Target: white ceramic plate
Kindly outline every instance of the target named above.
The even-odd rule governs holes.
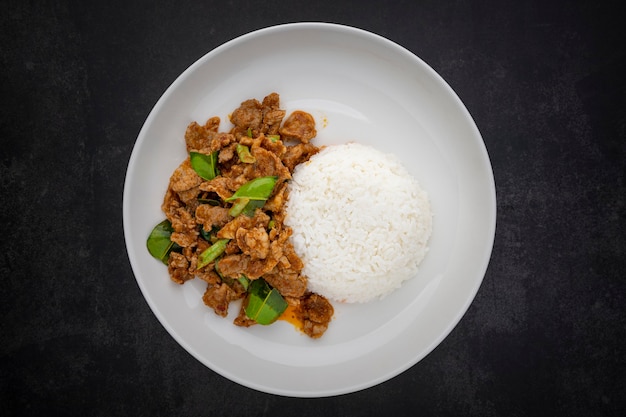
[[[150,113],[138,137],[129,162],[124,191],[123,212],[125,237],[129,258],[140,289],[157,318],[181,346],[209,368],[235,382],[264,392],[297,397],[331,396],[360,390],[390,379],[417,363],[445,338],[465,313],[480,285],[489,262],[495,231],[496,207],[494,178],[482,138],[466,108],[445,81],[415,55],[383,37],[350,27],[318,23],[298,23],[267,28],[240,37],[213,50],[188,68],[167,90]],[[145,242],[153,226],[165,218],[160,207],[170,174],[186,156],[183,135],[187,124],[217,115],[222,118],[221,131],[230,127],[227,115],[247,98],[261,98],[272,92],[279,92],[283,109],[308,111],[317,119],[317,145],[357,141],[398,155],[429,194],[434,214],[431,248],[416,276],[383,300],[359,305],[334,305],[336,313],[325,336],[314,341],[285,322],[242,329],[231,324],[237,312],[231,309],[228,319],[219,318],[200,301],[205,288],[204,283],[192,281],[180,286],[170,282],[165,266],[149,256]]]

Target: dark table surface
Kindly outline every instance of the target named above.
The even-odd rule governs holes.
[[[264,415],[307,416],[330,415],[621,416],[625,412],[626,332],[626,48],[618,2],[567,1],[407,1],[387,2],[335,1],[185,1],[125,1],[2,1],[0,15],[0,142],[1,218],[4,232],[1,243],[0,415]],[[231,382],[195,360],[162,327],[146,303],[132,273],[125,248],[122,221],[122,194],[127,163],[139,130],[156,101],[182,71],[213,48],[251,30],[296,21],[326,21],[354,26],[380,34],[409,49],[435,69],[459,95],[478,124],[491,159],[497,188],[497,229],[491,262],[479,292],[461,322],[433,352],[401,375],[374,387],[356,393],[321,399],[288,398],[258,392]]]

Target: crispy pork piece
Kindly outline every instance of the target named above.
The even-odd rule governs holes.
[[[319,152],[319,148],[309,143],[300,143],[295,145],[286,147],[286,152],[281,156],[281,160],[283,163],[289,170],[292,174],[297,165],[306,161],[313,155]]]
[[[198,150],[209,147],[214,136],[217,134],[220,123],[220,117],[212,117],[202,126],[195,122],[190,123],[187,128],[185,134],[185,140],[187,152],[194,150]]]
[[[315,128],[315,120],[310,114],[303,111],[296,110],[289,115],[279,130],[279,132],[284,141],[295,140],[304,143],[309,143],[310,140],[316,136],[317,132]]]
[[[203,181],[201,177],[196,172],[192,167],[189,158],[187,158],[178,167],[171,176],[169,185],[173,191],[177,192],[186,191],[200,185]]]
[[[304,326],[303,331],[309,336],[313,338],[318,338],[322,336],[327,329],[335,310],[327,299],[315,293],[309,293],[302,301],[301,305],[303,317],[303,322]]]
[[[263,115],[261,133],[268,135],[274,135],[278,134],[281,123],[285,115],[285,111],[280,108],[280,96],[276,93],[271,93],[263,99],[262,106],[262,113]]]
[[[252,228],[240,228],[235,232],[235,237],[237,244],[244,255],[247,255],[254,259],[266,259],[269,254],[270,244],[269,236],[265,228],[257,226]]]
[[[214,285],[209,284],[202,298],[205,305],[213,309],[215,313],[223,317],[227,317],[229,303],[234,300],[241,298],[241,294],[238,294],[235,290],[225,283]]]
[[[178,284],[182,284],[187,281],[195,277],[189,273],[189,262],[183,254],[175,252],[171,252],[168,261],[168,270],[170,277],[172,281]]]
[[[228,214],[228,208],[217,206],[213,206],[209,204],[201,204],[196,207],[195,214],[196,223],[201,224],[205,231],[211,231],[213,227],[221,228],[229,222],[231,218]]]

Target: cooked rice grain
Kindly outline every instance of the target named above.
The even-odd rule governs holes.
[[[308,288],[332,300],[343,302],[365,302],[385,296],[401,286],[402,282],[416,275],[418,267],[428,250],[428,242],[432,229],[432,214],[427,194],[393,155],[383,153],[371,147],[355,143],[327,147],[296,168],[289,186],[289,199],[287,203],[285,224],[293,228],[292,243],[305,264],[303,272],[308,278]]]

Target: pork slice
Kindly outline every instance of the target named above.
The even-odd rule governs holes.
[[[248,266],[250,259],[249,257],[240,253],[234,254],[227,254],[221,258],[220,258],[218,263],[219,271],[223,276],[236,279],[240,277],[246,270]]]
[[[257,279],[270,272],[276,265],[279,261],[275,257],[269,256],[265,259],[254,259],[247,255],[241,253],[237,254],[228,254],[219,259],[219,271],[224,276],[235,279],[243,275],[253,280]]]
[[[281,295],[285,296],[298,298],[303,296],[305,294],[307,287],[307,278],[297,273],[289,272],[287,273],[279,272],[267,273],[263,277],[268,283],[270,285],[278,290]]]
[[[270,242],[268,234],[265,228],[257,226],[252,228],[238,228],[235,234],[235,237],[237,244],[243,253],[249,256],[253,259],[264,259],[268,257],[270,246]]]
[[[244,173],[247,179],[251,180],[258,177],[271,176],[278,176],[277,184],[279,184],[286,180],[291,179],[291,173],[276,154],[268,150],[261,147],[256,147],[252,146],[251,153],[257,161],[252,164],[247,164]]]
[[[204,148],[209,146],[210,142],[209,134],[209,130],[204,126],[199,125],[198,123],[194,121],[187,126],[184,136],[187,152]]]
[[[174,242],[183,248],[192,246],[196,243],[198,234],[197,230],[192,229],[184,232],[172,232],[170,238],[171,241]]]
[[[202,182],[198,188],[202,191],[213,192],[217,194],[220,198],[224,200],[232,196],[237,187],[233,184],[233,180],[230,178],[222,176],[219,176],[211,180]]]
[[[266,135],[262,134],[255,138],[250,145],[253,148],[260,147],[265,149],[273,153],[280,158],[286,151],[286,147],[282,141],[278,139],[272,140]]]
[[[307,143],[316,136],[317,132],[315,128],[315,119],[308,113],[303,111],[297,110],[289,115],[279,130],[280,134],[285,141],[290,140],[298,141],[303,143]]]
[[[212,308],[216,314],[223,317],[227,317],[229,304],[233,300],[240,298],[240,295],[235,292],[231,287],[226,284],[223,283],[215,285],[209,284],[202,298],[205,305]]]
[[[243,327],[249,327],[258,323],[254,320],[249,318],[246,313],[245,310],[245,302],[243,303],[241,307],[238,315],[235,319],[233,323],[238,326]]]
[[[280,109],[280,96],[276,93],[271,93],[264,98],[262,104],[262,112],[263,116],[262,123],[261,132],[265,134],[278,134],[281,123],[286,113],[284,110]]]
[[[320,338],[326,331],[334,313],[334,309],[328,300],[323,296],[313,293],[309,293],[302,301],[301,306],[303,318],[303,331],[309,336],[313,338]]]
[[[189,190],[200,185],[203,181],[201,177],[196,172],[191,165],[190,159],[186,158],[175,170],[171,176],[169,185],[173,191],[178,192]]]
[[[220,228],[227,224],[230,219],[227,208],[217,206],[213,206],[209,204],[200,204],[195,211],[196,222],[203,225],[204,231],[210,231],[214,226]]]
[[[248,229],[259,227],[267,229],[270,219],[268,215],[261,210],[256,209],[254,217],[250,217],[243,215],[238,216],[234,218],[221,228],[217,235],[218,238],[236,239],[237,230],[241,228]]]
[[[231,122],[237,127],[245,130],[249,128],[254,129],[258,129],[260,126],[263,119],[262,106],[258,100],[254,99],[250,99],[241,103],[239,107],[233,111],[230,118]]]
[[[187,281],[195,277],[189,273],[189,263],[187,259],[183,254],[176,252],[171,252],[169,256],[168,263],[168,272],[171,280],[178,284],[183,284]]]
[[[310,143],[300,143],[292,146],[287,146],[285,153],[281,156],[281,160],[286,167],[292,172],[293,172],[296,166],[309,160],[310,157],[320,151],[320,149],[314,145]]]
[[[271,212],[276,213],[281,212],[288,195],[287,190],[287,182],[283,182],[282,184],[278,185],[274,191],[271,196],[264,205],[264,209]]]

